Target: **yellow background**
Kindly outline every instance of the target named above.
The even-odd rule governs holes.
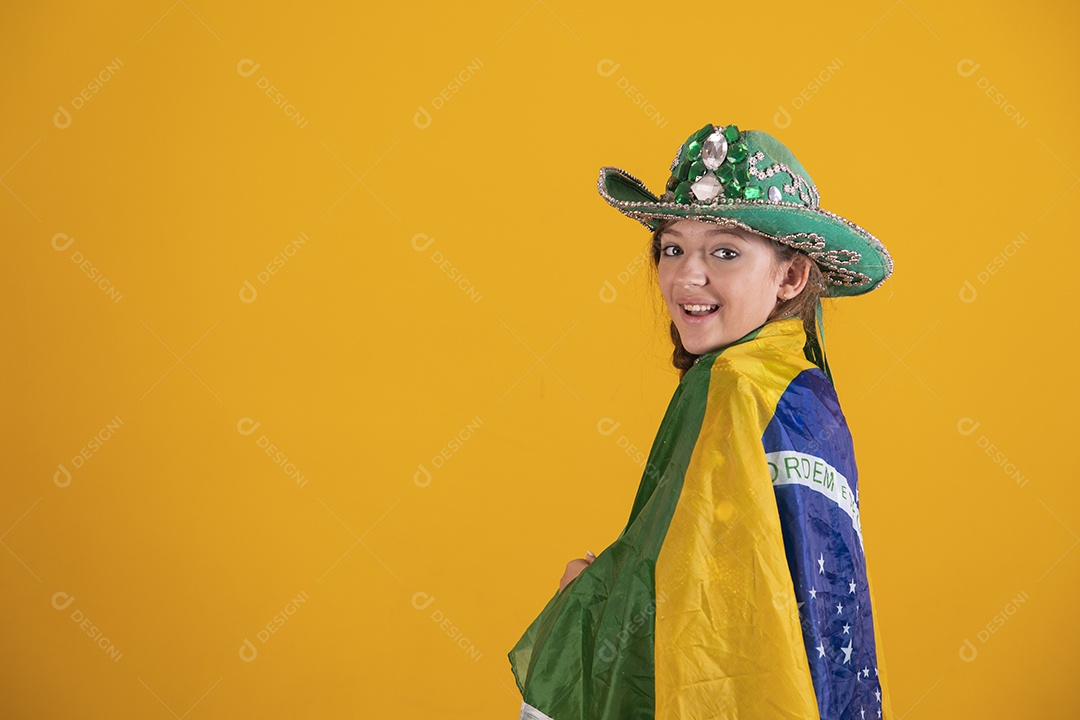
[[[623,527],[650,443],[675,384],[664,320],[641,259],[649,233],[602,202],[594,187],[600,166],[619,165],[660,191],[678,145],[707,121],[767,130],[793,149],[821,190],[822,204],[880,236],[895,258],[895,274],[878,292],[826,304],[827,348],[859,461],[863,522],[895,718],[1077,716],[1078,475],[1066,452],[1075,442],[1074,220],[1080,201],[1080,143],[1076,132],[1079,10],[1074,2],[977,3],[897,2],[714,4],[515,2],[487,4],[229,4],[166,0],[154,3],[18,4],[5,12],[0,45],[4,129],[0,151],[3,258],[3,478],[0,523],[4,653],[0,713],[5,717],[516,718],[520,702],[505,654],[554,592],[566,560],[605,548]]]

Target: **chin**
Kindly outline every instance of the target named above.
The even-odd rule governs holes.
[[[707,338],[692,338],[688,340],[681,332],[680,336],[684,349],[695,355],[702,355],[723,345],[724,341]]]
[[[712,344],[709,344],[693,348],[689,348],[684,345],[684,348],[694,355],[703,355],[722,346],[725,343],[716,343]]]

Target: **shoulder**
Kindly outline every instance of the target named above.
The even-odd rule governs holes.
[[[843,414],[837,393],[832,383],[820,368],[813,366],[800,372],[791,379],[784,391],[777,409],[778,413],[802,413],[826,416],[836,419],[843,419]]]
[[[734,353],[730,355],[720,355],[713,361],[709,374],[710,393],[726,391],[768,402],[773,406],[793,381],[816,367],[802,356],[796,357],[790,354],[759,353],[751,354]]]
[[[788,368],[767,367],[760,362],[747,362],[745,358],[721,356],[715,358],[701,377],[702,390],[706,392],[705,425],[713,432],[728,433],[733,428],[760,435],[774,415],[779,400],[792,377],[798,371]]]
[[[762,438],[766,452],[781,451],[796,451],[824,459],[832,466],[839,469],[846,477],[853,478],[855,473],[851,433],[833,385],[819,368],[815,367],[799,373],[789,384],[778,400]]]
[[[708,400],[707,405],[709,414],[718,412],[757,418],[762,428],[775,418],[786,424],[797,426],[843,424],[843,415],[834,387],[827,377],[817,366],[801,357],[795,358],[788,355],[779,355],[770,357],[726,356],[720,355],[713,361],[707,373],[702,373],[702,385],[707,387]]]

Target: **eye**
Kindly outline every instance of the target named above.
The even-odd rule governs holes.
[[[666,244],[661,249],[661,255],[664,256],[671,257],[681,252],[681,248],[679,246],[672,244]]]
[[[713,253],[719,255],[723,259],[733,259],[738,256],[738,252],[729,248],[719,248]],[[722,254],[727,252],[727,255]]]

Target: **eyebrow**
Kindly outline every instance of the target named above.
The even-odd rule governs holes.
[[[716,235],[721,234],[733,236],[741,240],[743,239],[740,235],[731,228],[723,226],[716,226],[707,230],[706,233],[710,235]],[[683,234],[676,230],[669,228],[663,231],[661,235],[671,234],[682,238],[686,237]]]

